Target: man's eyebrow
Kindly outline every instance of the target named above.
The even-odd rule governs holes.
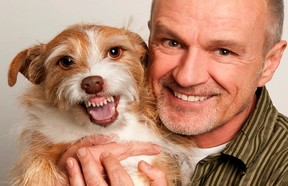
[[[158,20],[155,24],[155,32],[167,34],[175,38],[178,38],[179,37],[177,33],[173,31],[166,25],[159,21]]]
[[[232,39],[230,40],[225,40],[215,39],[217,40],[212,40],[206,43],[206,46],[211,47],[211,48],[216,47],[220,48],[222,47],[224,48],[237,50],[237,52],[243,53],[247,50],[245,50],[245,45],[242,43],[238,41]]]

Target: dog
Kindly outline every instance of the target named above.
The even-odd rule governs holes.
[[[22,73],[32,84],[26,92],[22,95],[21,104],[27,112],[27,120],[19,126],[21,147],[20,156],[12,172],[12,185],[55,185],[59,182],[63,185],[69,185],[68,181],[64,174],[59,171],[56,164],[63,153],[70,145],[86,137],[96,135],[108,135],[112,134],[116,136],[115,141],[148,141],[162,146],[163,151],[160,155],[130,158],[126,161],[132,162],[122,162],[128,172],[131,176],[135,185],[150,185],[148,178],[138,172],[137,164],[141,158],[150,163],[162,167],[166,170],[170,185],[176,185],[180,182],[179,159],[181,148],[163,138],[161,128],[157,123],[157,114],[154,97],[149,88],[145,74],[148,51],[145,43],[138,34],[131,32],[124,28],[118,28],[100,25],[86,24],[76,24],[67,28],[46,44],[39,44],[22,51],[12,60],[8,74],[8,85],[15,86],[18,72]]]

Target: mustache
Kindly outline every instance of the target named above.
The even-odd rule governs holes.
[[[169,73],[160,79],[160,85],[163,85],[161,86],[168,89],[171,91],[175,91],[179,92],[184,93],[195,95],[217,95],[223,93],[223,88],[216,83],[210,82],[203,84],[192,85],[187,87],[184,87],[179,84],[175,79],[172,74],[173,73]]]

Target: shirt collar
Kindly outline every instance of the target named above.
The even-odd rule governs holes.
[[[263,149],[268,140],[270,135],[272,135],[273,130],[278,113],[277,109],[273,105],[267,90],[265,86],[257,90],[256,94],[258,98],[257,102],[256,107],[253,113],[247,120],[235,138],[228,144],[226,149],[222,153],[225,155],[231,156],[243,162],[243,163],[246,168],[246,170],[253,161]]]

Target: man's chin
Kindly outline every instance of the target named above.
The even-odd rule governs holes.
[[[170,113],[170,115],[169,112],[165,113],[160,113],[159,116],[164,126],[170,131],[178,134],[191,136],[191,135],[195,136],[196,135],[200,135],[202,134],[210,131],[213,130],[213,125],[209,122],[204,122],[203,118],[202,117],[201,121],[194,121],[191,117],[187,119],[184,120],[185,116],[179,117],[179,115],[176,116],[178,117],[172,117],[174,116]]]

